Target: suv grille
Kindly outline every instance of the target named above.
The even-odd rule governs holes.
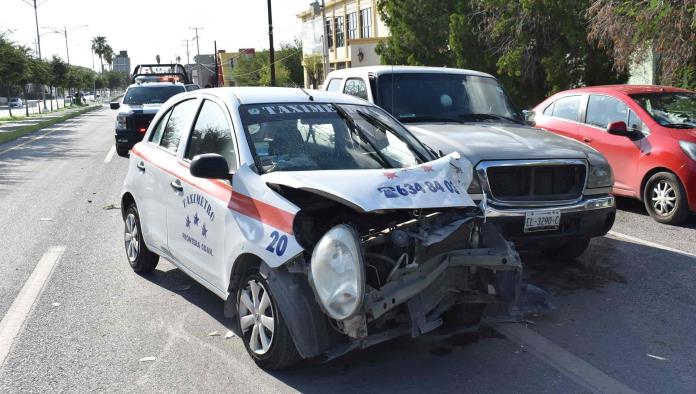
[[[491,165],[486,168],[488,186],[492,199],[504,202],[545,202],[575,200],[581,196],[585,184],[586,172],[586,165],[580,163],[556,164],[546,164],[542,162],[538,162],[531,164],[509,165],[498,166]]]

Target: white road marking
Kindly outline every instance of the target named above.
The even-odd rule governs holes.
[[[106,156],[104,160],[104,163],[108,163],[112,160],[115,153],[115,145],[112,145]]]
[[[682,255],[696,259],[696,255],[688,252],[673,248],[639,238],[625,234],[613,231],[609,231],[608,235],[618,238],[622,239],[647,246],[659,249]]]
[[[492,325],[495,329],[511,340],[525,347],[530,352],[578,384],[595,393],[638,393],[629,387],[594,367],[588,363],[558,346],[534,331],[519,324],[502,323]]]
[[[21,330],[36,301],[42,293],[44,286],[50,277],[55,267],[62,257],[65,250],[65,246],[55,246],[50,248],[42,257],[0,323],[0,367],[4,363],[11,349],[14,342]]]

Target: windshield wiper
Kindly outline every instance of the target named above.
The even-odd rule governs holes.
[[[342,108],[338,105],[334,104],[333,106],[336,110],[340,117],[344,119],[348,124],[350,129],[358,135],[360,139],[367,142],[369,146],[373,149],[374,153],[382,163],[385,168],[394,168],[389,163],[389,162],[379,151],[361,128],[357,124],[353,118]]]
[[[696,128],[696,125],[689,124],[685,123],[667,123],[662,125],[665,127],[680,129],[689,129]]]
[[[460,114],[460,118],[476,120],[474,119],[499,120],[504,120],[515,123],[520,124],[523,122],[513,118],[495,114],[475,113],[470,113],[468,114]]]
[[[402,116],[398,117],[398,120],[403,123],[431,122],[457,123],[462,123],[462,121],[458,119],[443,117],[434,116],[426,115],[415,115],[413,116]]]

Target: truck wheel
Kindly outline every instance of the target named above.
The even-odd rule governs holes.
[[[124,157],[129,157],[129,149],[127,146],[119,144],[116,144],[116,152],[119,156]]]
[[[298,363],[301,359],[282,316],[278,311],[276,302],[265,279],[257,271],[248,271],[241,279],[237,292],[237,308],[242,337],[246,350],[258,366],[265,369],[276,370],[286,368]]]
[[[581,238],[566,243],[558,247],[543,250],[542,253],[547,257],[553,260],[558,260],[568,262],[573,261],[584,253],[589,246],[590,239],[585,238]]]
[[[667,172],[660,172],[653,175],[646,184],[643,198],[646,209],[653,219],[660,223],[669,224],[678,224],[684,222],[690,215],[688,204],[686,200],[686,194],[682,185],[678,178],[674,174]]]
[[[131,204],[127,209],[124,221],[124,244],[127,257],[132,270],[138,273],[148,273],[153,271],[158,264],[159,256],[148,249],[143,239],[141,225],[137,208],[135,204]]]

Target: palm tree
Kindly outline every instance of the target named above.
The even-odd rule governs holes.
[[[100,60],[101,69],[102,74],[104,71],[103,58],[106,52],[108,45],[106,41],[106,37],[102,36],[95,36],[91,41],[91,48],[94,53],[97,54]]]
[[[114,52],[110,45],[107,44],[105,49],[104,52],[104,59],[109,67],[110,71],[112,69],[112,65],[113,57]]]

